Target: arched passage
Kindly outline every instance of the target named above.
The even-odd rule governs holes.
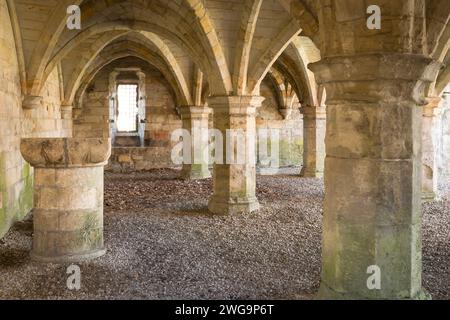
[[[325,297],[364,298],[423,298],[420,237],[421,223],[420,152],[424,149],[420,139],[421,106],[427,101],[426,109],[440,96],[447,83],[449,4],[444,0],[402,0],[404,5],[382,1],[383,31],[366,30],[366,4],[356,0],[251,0],[226,2],[213,0],[70,1],[0,0],[0,67],[0,100],[7,109],[1,112],[0,168],[6,175],[0,174],[0,213],[7,218],[0,221],[6,231],[15,219],[20,219],[29,208],[31,170],[19,154],[20,140],[26,137],[39,137],[43,140],[25,143],[24,156],[37,166],[48,165],[47,169],[64,170],[59,163],[69,154],[76,157],[69,165],[99,165],[99,156],[86,141],[49,138],[65,137],[82,132],[101,138],[108,137],[110,114],[89,114],[97,109],[108,110],[108,80],[120,78],[107,68],[134,73],[132,81],[136,81],[136,64],[164,80],[164,90],[150,81],[145,89],[155,86],[145,103],[151,113],[157,102],[151,100],[159,89],[169,108],[153,114],[150,125],[159,126],[147,136],[148,145],[164,153],[160,158],[169,158],[168,134],[175,128],[193,129],[195,120],[217,129],[224,135],[231,130],[247,133],[241,144],[251,146],[258,127],[273,125],[283,128],[289,121],[282,110],[300,104],[304,122],[315,142],[321,140],[317,124],[327,121],[322,288],[320,294]],[[156,212],[162,208],[174,216],[182,211],[181,220],[160,218],[163,224],[148,224],[148,216],[138,216],[147,228],[136,227],[135,232],[147,241],[161,230],[171,233],[169,253],[200,247],[202,239],[209,239],[206,267],[196,269],[202,259],[179,259],[174,278],[193,267],[195,277],[220,275],[225,282],[248,283],[246,294],[270,287],[278,279],[283,285],[273,291],[281,299],[303,270],[318,278],[320,204],[322,192],[321,179],[302,179],[283,176],[260,178],[262,185],[256,186],[256,164],[249,157],[241,164],[219,163],[214,167],[214,181],[178,182],[163,190],[156,202],[147,192],[168,182],[160,179],[143,192],[115,196],[126,203],[135,200]],[[81,5],[84,26],[78,31],[65,29],[66,7],[70,4]],[[383,285],[379,292],[366,289],[367,269],[379,266]],[[85,226],[84,244],[100,230],[99,221],[77,221],[77,227]],[[221,256],[255,262],[251,273],[220,260]],[[143,153],[123,153],[119,162],[143,165]],[[297,241],[306,247],[311,242],[312,261],[299,259]],[[101,199],[81,197],[66,207],[75,211],[77,204]],[[67,184],[45,180],[45,186],[68,189]],[[220,219],[210,215],[203,221],[208,199],[210,212],[227,216]],[[79,128],[88,118],[97,124],[83,130]],[[160,237],[153,248],[167,249],[159,245],[169,238]],[[205,179],[207,166],[201,162],[200,176]],[[36,204],[50,210],[51,200]],[[137,253],[150,253],[137,244]],[[75,108],[73,119],[68,111],[72,104]],[[56,232],[69,226],[58,223]],[[306,150],[319,151],[316,143]],[[176,233],[180,230],[194,230],[189,233]],[[263,271],[270,275],[266,284]],[[205,104],[212,109],[212,120]],[[210,239],[209,230],[217,233]],[[62,246],[48,245],[59,250]]]

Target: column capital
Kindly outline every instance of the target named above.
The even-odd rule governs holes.
[[[179,111],[182,116],[199,115],[209,115],[212,111],[209,107],[203,106],[187,105],[183,105],[185,106],[180,106],[178,107]]]
[[[142,70],[138,70],[137,69],[136,74],[140,80],[145,79],[146,75],[145,72],[142,71]]]
[[[43,106],[43,97],[41,96],[26,95],[23,99],[22,106],[24,109],[31,110],[36,109],[42,106]]]
[[[179,106],[178,109],[180,116],[183,121],[195,119],[208,119],[210,114],[212,113],[212,111],[209,107],[203,106]]]
[[[438,115],[439,115],[444,99],[441,97],[427,97],[426,100],[428,102],[427,104],[423,106],[423,116],[426,117],[434,117]]]
[[[255,113],[257,108],[261,107],[262,103],[265,99],[264,97],[260,96],[212,96],[207,99],[209,107],[213,109],[215,113],[222,113],[239,115],[240,114],[250,114]]]
[[[110,139],[85,138],[84,139],[76,138],[30,138],[26,139],[22,139],[20,149],[22,155],[26,161],[36,168],[66,168],[89,167],[102,166],[106,164],[111,154],[111,143]]]
[[[399,53],[376,53],[374,54],[358,54],[351,56],[342,56],[325,58],[308,66],[314,73],[319,84],[325,85],[329,102],[348,100],[359,101],[370,103],[392,100],[412,100],[421,105],[425,103],[421,98],[424,93],[417,90],[423,90],[423,86],[418,86],[417,82],[432,82],[442,63],[422,55]]]
[[[294,108],[282,108],[280,109],[279,110],[280,114],[282,115],[284,120],[290,120],[292,115],[293,109]]]
[[[317,119],[326,119],[326,113],[324,109],[325,108],[315,106],[303,105],[302,106],[300,109],[300,110],[304,117],[304,119],[312,119],[310,120]]]

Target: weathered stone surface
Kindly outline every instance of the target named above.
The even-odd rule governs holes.
[[[74,262],[97,257],[105,253],[103,242],[103,164],[101,163],[96,166],[55,168],[51,165],[47,168],[41,166],[35,169],[35,193],[34,228],[32,258],[37,261],[58,263],[69,262]]]

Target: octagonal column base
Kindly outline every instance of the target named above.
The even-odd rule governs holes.
[[[434,192],[422,192],[422,201],[424,202],[428,202],[439,201],[440,199],[440,197]]]
[[[431,296],[426,290],[422,288],[419,292],[412,296],[403,296],[401,295],[389,297],[385,296],[375,297],[370,297],[364,296],[350,292],[338,292],[333,290],[327,286],[322,283],[317,294],[316,293],[315,299],[320,300],[377,300],[375,299],[382,300],[432,300]]]
[[[100,257],[106,254],[106,249],[100,249],[84,253],[70,255],[54,256],[48,257],[50,256],[42,256],[31,251],[31,259],[34,261],[44,263],[53,263],[57,264],[72,263],[85,261],[95,259]]]
[[[251,213],[260,209],[260,205],[256,197],[252,198],[229,199],[228,201],[224,201],[223,197],[217,197],[213,196],[210,200],[208,206],[209,212],[220,215],[246,214]]]
[[[301,171],[300,176],[304,178],[322,178],[324,175],[324,171],[322,171],[308,170],[307,168],[303,167]]]
[[[208,167],[208,165],[198,165],[194,164],[192,165],[183,165],[183,168],[181,174],[181,178],[185,180],[196,180],[207,179],[212,177],[211,173]]]

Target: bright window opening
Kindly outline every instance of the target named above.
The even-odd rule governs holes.
[[[117,129],[120,132],[137,132],[138,110],[137,95],[138,89],[138,85],[118,85],[118,106]]]

